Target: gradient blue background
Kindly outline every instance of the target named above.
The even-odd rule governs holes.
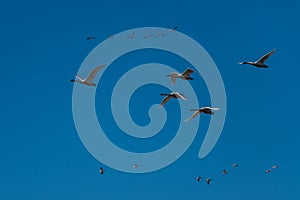
[[[285,199],[296,200],[300,198],[299,123],[299,67],[298,61],[300,40],[299,15],[300,1],[257,1],[185,1],[181,2],[155,1],[92,1],[72,2],[50,1],[1,1],[0,6],[0,15],[1,35],[0,39],[1,77],[1,104],[0,175],[0,199],[7,200],[20,199],[43,200],[50,199],[152,199],[241,199],[245,200],[262,199],[280,200]],[[77,134],[72,117],[71,98],[73,85],[70,81],[87,55],[96,45],[109,36],[128,29],[145,26],[170,27],[178,26],[180,31],[192,37],[204,46],[216,63],[222,75],[227,92],[228,112],[225,127],[220,139],[213,151],[203,160],[197,158],[198,151],[209,120],[209,116],[202,116],[199,133],[195,141],[186,153],[177,162],[162,170],[148,174],[128,174],[116,171],[105,166],[90,155],[81,142]],[[237,65],[237,61],[254,60],[276,47],[277,51],[268,62],[270,69],[259,69],[248,66]],[[143,145],[144,149],[135,142],[138,151],[148,150],[162,145],[173,136],[157,136],[156,141]],[[180,71],[185,64],[167,60],[165,56],[153,51],[158,62],[168,62]],[[147,118],[138,117],[141,106],[132,107],[133,118],[142,124],[147,122]],[[195,179],[197,175],[213,178],[213,183],[209,186],[202,182],[198,183]],[[204,93],[203,104],[209,104],[205,85],[199,85],[197,90]],[[274,164],[280,165],[279,169],[270,174],[263,172]],[[137,55],[118,62],[133,63],[142,57]],[[143,99],[143,91],[137,91],[135,101]],[[99,166],[104,166],[107,171],[103,176],[98,173]],[[92,33],[98,40],[87,41],[86,37]],[[224,168],[229,170],[228,176],[222,176],[220,171]],[[230,165],[236,161],[241,165],[233,170]],[[115,141],[124,147],[128,145],[120,139]],[[169,109],[178,104],[174,101],[168,105]],[[152,99],[158,103],[162,98],[158,96]],[[143,88],[153,91],[158,88]],[[100,103],[96,110],[101,112]],[[129,150],[136,149],[129,144]]]

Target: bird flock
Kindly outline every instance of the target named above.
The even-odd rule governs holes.
[[[96,86],[93,80],[99,71],[104,68],[105,64],[103,64],[95,68],[94,68],[86,78],[82,78],[79,74],[74,77],[76,78],[71,80],[71,82],[76,82],[88,86]],[[171,85],[175,84],[177,78],[188,81],[195,79],[191,75],[195,70],[188,68],[182,73],[176,72],[172,72],[165,76],[170,77]],[[248,61],[238,62],[238,64],[243,65],[251,65],[258,68],[266,68],[270,67],[264,63],[277,49],[274,49],[268,53],[264,55],[256,61]],[[205,106],[207,107],[195,108],[189,110],[194,112],[189,118],[183,121],[187,122],[195,118],[202,113],[210,115],[214,115],[214,111],[220,110],[221,108]],[[184,94],[177,92],[172,91],[168,94],[162,93],[159,95],[165,96],[160,103],[160,107],[163,107],[169,100],[174,99],[181,99],[187,101],[188,99]],[[160,33],[152,34],[154,33],[143,36],[145,37],[142,38],[147,39],[153,37],[153,38],[160,37],[165,37],[165,33]],[[275,165],[270,168],[265,170],[266,173],[270,173],[280,167],[277,165]],[[133,32],[126,37],[129,39],[134,39],[137,33]],[[209,186],[213,179],[209,177],[204,180]],[[85,39],[90,40],[96,40],[96,36],[90,35]],[[178,28],[176,25],[173,29],[168,29],[169,32],[175,32]],[[228,171],[224,168],[221,172],[222,175],[227,175]],[[98,172],[103,175],[105,171],[101,166]],[[204,178],[200,176],[196,176],[196,181],[199,182]],[[239,166],[237,163],[232,164],[232,168],[235,168]],[[135,164],[132,165],[133,168],[137,168],[141,165]],[[108,38],[113,38],[114,36],[112,35]]]

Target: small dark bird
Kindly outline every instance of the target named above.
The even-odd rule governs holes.
[[[172,92],[169,94],[159,94],[162,96],[166,96],[162,101],[160,104],[160,108],[161,107],[168,101],[172,98],[176,98],[175,99],[179,98],[184,100],[188,100],[184,95],[177,92]]]
[[[206,181],[209,186],[212,179],[210,178],[208,178],[204,181]]]
[[[89,36],[88,35],[87,40],[93,40],[97,38],[94,36]]]
[[[101,166],[99,170],[100,174],[104,174],[104,170]]]
[[[133,34],[127,35],[128,38],[133,39],[135,36],[135,32],[131,33]]]
[[[131,167],[136,168],[138,168],[140,166],[136,164],[132,164],[134,165]]]
[[[171,32],[176,31],[178,28],[178,26],[176,26],[171,29],[168,30]]]
[[[246,64],[252,65],[259,68],[268,68],[268,66],[263,63],[277,50],[275,49],[272,50],[272,51],[268,53],[263,56],[258,60],[254,62],[240,62],[238,63],[243,65]]]
[[[144,39],[146,39],[150,37],[153,37],[154,35],[155,34],[151,34],[144,36]]]
[[[201,177],[199,176],[195,179],[199,182],[201,179]]]
[[[272,172],[272,170],[268,169],[267,168],[266,173],[268,173]]]
[[[190,109],[190,111],[195,111],[191,116],[191,117],[185,120],[186,122],[196,117],[200,114],[202,113],[209,114],[213,115],[215,113],[212,111],[220,110],[220,108],[204,107],[203,107],[199,109]]]
[[[233,165],[232,163],[232,167],[238,167],[238,164],[234,163]]]
[[[228,173],[224,168],[222,172],[224,175],[228,174]]]

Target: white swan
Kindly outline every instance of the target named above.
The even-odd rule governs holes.
[[[96,39],[96,37],[91,35],[87,37],[87,40],[92,40]]]
[[[94,77],[96,76],[97,72],[101,70],[105,65],[101,65],[97,67],[93,70],[92,71],[86,79],[82,78],[81,76],[77,75],[76,76],[77,79],[72,79],[71,82],[76,82],[90,86],[96,86],[95,82],[94,84],[93,81]]]
[[[160,104],[160,108],[161,107],[168,101],[172,98],[180,98],[184,100],[188,100],[184,95],[177,92],[172,92],[169,94],[159,94],[162,96],[166,96],[162,101]]]
[[[210,178],[208,178],[204,181],[206,181],[209,186],[212,179]]]
[[[255,66],[259,68],[268,68],[268,66],[263,63],[277,50],[275,49],[272,50],[272,51],[268,53],[263,56],[258,60],[254,62],[239,62],[239,64],[247,64]]]
[[[191,80],[195,79],[189,76],[195,71],[189,68],[187,68],[184,72],[180,73],[176,72],[172,72],[171,74],[167,75],[167,77],[171,77],[171,83],[172,85],[175,84],[176,78],[180,78],[184,80]]]
[[[189,111],[195,111],[191,116],[191,117],[185,120],[186,122],[196,117],[200,114],[202,113],[209,114],[214,114],[213,110],[214,111],[219,110],[221,109],[219,108],[203,107],[199,109],[192,109]]]

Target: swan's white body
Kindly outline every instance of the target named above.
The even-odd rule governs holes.
[[[76,75],[76,79],[72,79],[71,82],[77,82],[81,84],[83,84],[89,86],[97,86],[95,85],[97,84],[93,83],[93,79],[94,79],[98,71],[99,71],[106,65],[101,65],[97,67],[93,70],[92,71],[86,79],[85,77],[85,79],[78,75]]]
[[[175,84],[176,80],[176,78],[180,78],[184,80],[192,80],[194,79],[189,76],[195,71],[189,68],[187,68],[184,72],[180,73],[176,72],[172,72],[172,73],[166,76],[171,77],[171,83],[172,85]]]
[[[185,120],[186,122],[196,117],[202,113],[209,114],[214,114],[213,110],[214,111],[219,110],[221,109],[219,108],[204,107],[197,109],[192,109],[189,111],[195,111],[191,116],[191,117]]]
[[[247,64],[252,65],[259,68],[268,68],[268,66],[263,63],[277,50],[275,49],[272,50],[272,51],[268,53],[263,56],[258,60],[254,62],[239,62],[239,64]]]

